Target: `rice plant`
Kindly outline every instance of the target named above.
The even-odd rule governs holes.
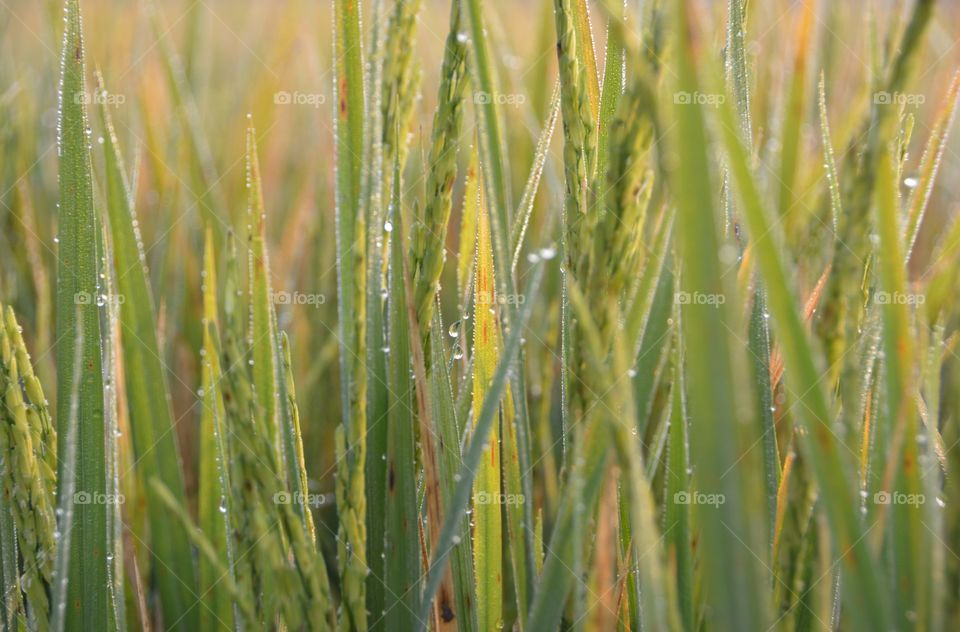
[[[960,627],[960,355],[960,223],[955,202],[960,160],[952,133],[960,94],[960,7],[933,0],[801,1],[605,0],[336,0],[326,3],[64,1],[4,4],[0,10],[0,534],[0,622],[3,630],[333,630],[354,631],[949,630]]]

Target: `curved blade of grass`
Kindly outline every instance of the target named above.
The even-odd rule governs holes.
[[[145,268],[145,261],[123,160],[106,101],[102,100],[99,108],[104,131],[104,157],[107,207],[118,293],[123,299],[120,303],[124,381],[137,469],[143,481],[158,477],[176,498],[183,502],[186,496],[180,462],[166,372],[160,355],[152,292]],[[155,558],[155,573],[160,591],[165,621],[178,622],[175,629],[188,630],[196,626],[194,567],[190,551],[182,546],[186,536],[178,524],[168,528],[153,528],[150,535],[151,549]],[[147,487],[147,509],[149,522],[154,525],[162,524],[166,512]]]
[[[960,71],[954,76],[931,132],[921,160],[920,175],[911,198],[907,215],[906,242],[906,259],[909,264],[918,233],[931,197],[935,180],[938,173],[951,131],[960,99]]]
[[[511,242],[513,246],[513,253],[511,267],[511,274],[515,273],[527,228],[534,206],[542,173],[548,155],[548,151],[559,112],[560,102],[560,85],[558,82],[554,88],[548,117],[538,139],[534,155],[534,162],[531,168],[520,202],[511,235]]]
[[[783,350],[787,381],[791,392],[799,394],[799,416],[807,432],[805,443],[831,524],[836,548],[849,572],[843,593],[857,629],[869,630],[884,626],[887,620],[888,602],[881,596],[882,577],[864,539],[838,441],[830,427],[833,419],[821,383],[821,375],[807,340],[800,310],[775,242],[770,236],[770,227],[760,196],[753,181],[746,150],[742,144],[733,113],[727,104],[721,103],[719,109],[724,144],[727,151],[732,178],[741,199],[743,212],[751,235],[767,236],[752,243],[768,293],[769,307],[778,331]],[[691,78],[694,70],[688,68]]]
[[[281,332],[279,353],[280,367],[283,377],[279,384],[278,394],[281,398],[281,417],[283,424],[281,432],[284,441],[288,484],[289,488],[301,498],[309,498],[308,476],[304,456],[299,408],[297,402],[289,340],[285,332]],[[315,527],[309,503],[301,503],[295,506],[301,518],[306,538],[313,545],[316,541]]]
[[[59,168],[59,230],[56,339],[58,386],[58,435],[68,437],[71,395],[74,389],[74,363],[78,357],[83,368],[77,389],[78,406],[76,417],[78,431],[74,445],[60,444],[58,451],[58,478],[61,497],[70,479],[83,500],[106,499],[106,484],[103,387],[99,298],[102,294],[99,279],[100,254],[98,250],[99,223],[94,206],[89,144],[90,137],[85,106],[84,54],[78,0],[67,0],[61,66],[58,138]],[[73,522],[60,530],[72,532],[67,599],[71,614],[63,619],[68,630],[107,630],[109,618],[107,588],[106,533],[108,504],[100,502],[77,502],[73,512]],[[67,454],[67,448],[76,450],[76,470],[67,470],[64,464],[74,457]],[[82,321],[84,335],[79,346],[76,334],[78,320]]]
[[[839,218],[843,213],[843,209],[833,145],[830,132],[829,119],[827,113],[825,87],[825,76],[821,73],[818,90],[818,103],[825,169],[828,180],[828,186],[830,198],[833,235],[835,239]]]
[[[366,227],[361,203],[362,158],[364,154],[364,70],[360,26],[361,3],[356,0],[334,0],[334,109],[336,145],[336,205],[339,336],[341,342],[340,369],[343,426],[341,441],[344,476],[338,477],[338,505],[340,529],[338,543],[342,596],[341,629],[367,629],[365,583],[367,578],[365,473],[367,421],[366,414],[366,372],[361,364],[365,357],[366,295]]]
[[[519,309],[509,335],[503,347],[499,362],[475,419],[473,434],[465,451],[455,490],[440,533],[435,542],[419,610],[421,622],[427,619],[435,593],[443,576],[447,556],[458,543],[456,539],[464,513],[469,503],[476,473],[479,468],[499,406],[508,382],[508,374],[519,350],[522,332],[528,321],[542,280],[543,265],[535,265],[532,272],[532,277],[525,294],[526,299]]]

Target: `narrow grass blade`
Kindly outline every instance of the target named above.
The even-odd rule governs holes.
[[[458,246],[457,284],[458,296],[465,299],[471,282],[471,273],[476,257],[476,248],[477,224],[479,213],[480,188],[482,185],[479,180],[479,165],[478,148],[474,146],[471,155],[464,186],[464,195],[461,216]]]
[[[347,459],[342,468],[343,475],[338,478],[338,506],[340,529],[338,544],[342,597],[341,629],[367,629],[365,585],[367,575],[366,552],[366,503],[364,478],[366,455],[366,372],[361,364],[366,354],[366,227],[360,202],[361,196],[362,157],[364,153],[364,70],[360,28],[361,3],[356,0],[334,0],[334,110],[336,137],[336,202],[339,336],[341,342],[340,369],[343,422],[341,452],[337,458]]]
[[[590,11],[587,0],[576,0],[572,7],[574,16],[578,51],[586,76],[586,87],[593,119],[595,122],[599,119],[601,95],[600,79],[597,66],[594,40],[590,16]]]
[[[105,439],[106,497],[115,500],[108,504],[106,531],[107,539],[105,546],[107,560],[108,602],[108,624],[111,630],[126,632],[125,605],[123,601],[123,551],[121,546],[122,528],[118,459],[119,411],[117,389],[111,386],[119,383],[120,374],[118,368],[121,361],[119,308],[115,301],[105,305],[104,333],[101,355],[103,359],[104,399],[104,429]],[[112,261],[114,255],[103,223],[98,247],[104,252],[100,278],[107,296],[117,296],[113,269],[107,262]]]
[[[513,251],[511,270],[514,274],[519,259],[530,218],[532,214],[539,186],[559,112],[560,102],[560,86],[558,82],[554,89],[548,116],[538,139],[534,155],[534,162],[531,168],[521,199],[513,228],[511,232],[511,240]]]
[[[142,245],[123,160],[105,99],[101,102],[100,111],[104,132],[107,216],[113,253],[117,293],[122,299],[119,303],[124,375],[133,444],[138,474],[144,480],[159,478],[181,503],[186,498],[167,379],[167,370],[161,359],[152,293],[146,271]],[[195,600],[196,588],[192,555],[182,545],[186,536],[178,524],[168,529],[153,529],[150,536],[151,548],[155,559],[154,570],[160,591],[165,620],[178,629],[187,630],[194,628],[196,615]],[[162,524],[165,511],[147,487],[147,517],[151,524]],[[147,534],[139,534],[143,540],[147,542]]]
[[[827,112],[824,74],[821,73],[818,90],[818,101],[820,124],[826,174],[828,179],[828,187],[830,199],[833,234],[836,235],[839,219],[843,214],[842,201],[833,145],[831,138],[829,120]]]
[[[913,190],[907,215],[906,240],[906,258],[909,263],[920,227],[931,198],[934,184],[941,165],[960,100],[960,71],[954,76],[931,132],[920,164],[920,178],[913,181]]]
[[[624,43],[622,38],[623,24],[617,24],[614,18],[609,18],[604,70],[598,115],[597,174],[605,174],[608,154],[608,137],[610,129],[610,123],[614,120],[620,99],[624,89],[624,81],[626,61],[626,55]]]
[[[220,581],[219,565],[225,566],[235,582],[234,565],[230,544],[231,507],[229,466],[222,426],[225,414],[220,381],[222,377],[219,359],[219,343],[214,339],[219,320],[217,304],[217,272],[212,228],[207,228],[205,236],[204,259],[201,288],[203,293],[203,334],[201,387],[203,394],[203,407],[201,415],[200,430],[198,513],[198,525],[208,537],[217,557],[218,564],[214,564],[204,556],[198,560],[198,593],[207,596],[198,616],[198,625],[204,628],[220,621],[232,628],[234,624],[233,607],[229,596]]]
[[[54,632],[63,632],[67,626],[67,611],[71,588],[71,575],[74,514],[79,500],[76,492],[77,476],[58,477],[57,504],[57,529],[60,533],[54,566],[54,581],[51,597],[52,612],[50,629]],[[82,354],[75,354],[73,360],[71,387],[66,422],[58,421],[58,433],[61,438],[60,444],[64,460],[57,463],[64,472],[76,472],[79,451],[77,445],[79,433],[80,390],[83,362]],[[78,314],[75,320],[76,326],[74,337],[76,347],[84,348],[84,321]],[[75,311],[80,313],[80,307],[76,306]]]
[[[503,570],[501,566],[502,544],[501,505],[501,452],[499,424],[494,424],[486,445],[474,486],[474,532],[473,537],[474,567],[477,584],[478,611],[478,627],[482,630],[498,629],[502,626]],[[484,400],[500,357],[499,326],[489,212],[484,202],[484,196],[481,191],[478,222],[476,275],[474,286],[474,343],[473,404],[475,425],[479,417],[478,407]]]
[[[876,196],[877,223],[880,240],[878,271],[881,291],[892,299],[882,301],[883,323],[884,373],[886,377],[885,422],[890,438],[884,481],[894,480],[894,488],[883,491],[895,495],[903,494],[910,498],[924,498],[924,490],[920,477],[917,439],[919,430],[917,416],[911,405],[915,386],[913,366],[916,360],[909,305],[896,297],[908,297],[907,274],[899,211],[898,183],[890,152],[881,151]],[[892,515],[892,536],[893,574],[897,587],[895,603],[900,626],[907,627],[917,624],[921,627],[929,626],[931,613],[929,574],[930,550],[927,511],[924,503],[895,502],[888,505]],[[873,499],[882,498],[883,490]]]
[[[63,619],[68,630],[106,630],[108,625],[106,534],[108,504],[94,501],[106,499],[104,412],[100,319],[103,291],[99,282],[100,255],[98,251],[99,223],[94,206],[89,144],[90,135],[85,104],[84,53],[78,0],[66,0],[61,66],[58,138],[60,196],[56,336],[56,351],[59,375],[57,394],[59,436],[68,436],[75,360],[79,357],[83,370],[77,389],[78,406],[76,417],[78,430],[75,444],[61,443],[58,450],[58,480],[61,499],[70,479],[82,501],[75,504],[72,523],[60,528],[72,532],[67,600],[71,613]],[[76,450],[76,470],[64,467],[73,457],[67,454],[68,449]],[[79,346],[76,335],[78,318],[82,323],[84,335]]]
[[[253,382],[258,414],[262,416],[263,424],[275,453],[275,463],[284,464],[278,418],[278,391],[277,352],[279,342],[275,334],[276,327],[273,304],[274,297],[271,285],[270,268],[266,242],[266,212],[264,206],[255,128],[249,126],[246,135],[246,184],[247,188],[248,262],[250,290],[250,325],[249,338],[252,342]]]
[[[695,629],[693,557],[689,505],[675,501],[690,494],[690,464],[688,430],[683,375],[683,360],[680,337],[681,328],[680,323],[681,314],[679,309],[674,309],[674,338],[671,356],[672,380],[671,409],[670,416],[666,498],[666,506],[663,531],[667,540],[666,545],[668,558],[673,560],[676,571],[676,589],[679,610],[684,630],[689,632]]]
[[[533,570],[527,566],[527,525],[525,521],[525,506],[528,497],[521,470],[521,447],[518,437],[518,419],[514,409],[512,393],[509,388],[503,401],[501,421],[502,431],[502,461],[503,491],[499,505],[505,505],[506,528],[508,539],[509,553],[518,618],[517,625],[521,631],[526,630],[528,603],[529,597],[528,588],[533,579],[528,577],[528,571]]]
[[[386,307],[385,297],[389,290],[384,273],[384,259],[387,248],[383,229],[391,188],[387,182],[394,159],[390,157],[397,125],[384,123],[397,106],[385,95],[402,90],[401,79],[396,72],[385,77],[386,58],[389,38],[395,37],[392,32],[402,27],[394,17],[405,15],[407,2],[396,3],[388,23],[386,3],[379,0],[372,4],[371,48],[369,53],[368,78],[370,104],[366,118],[367,134],[363,191],[367,224],[371,227],[366,236],[367,256],[366,267],[366,353],[368,431],[365,464],[367,561],[370,569],[366,588],[367,611],[371,614],[370,630],[377,632],[385,629],[388,620],[385,616],[385,562],[386,462],[388,424],[388,402],[387,344],[385,327]]]
[[[505,149],[502,119],[499,104],[499,88],[483,14],[482,0],[461,0],[464,4],[464,19],[470,45],[468,60],[474,91],[478,125],[478,150],[479,162],[483,167],[482,172],[478,172],[478,179],[490,211],[494,263],[501,272],[497,278],[499,292],[504,296],[515,294],[513,276],[507,273],[510,269],[510,236],[512,205],[510,190],[508,156]],[[509,311],[503,315],[505,325],[509,325],[511,315]]]
[[[389,369],[388,378],[389,408],[386,459],[386,521],[384,550],[385,560],[385,604],[383,616],[388,630],[413,630],[415,626],[420,566],[415,458],[414,384],[411,375],[411,345],[420,343],[411,340],[404,282],[403,249],[400,202],[401,185],[398,168],[394,174],[393,210],[390,252],[390,287],[388,349],[387,353]]]

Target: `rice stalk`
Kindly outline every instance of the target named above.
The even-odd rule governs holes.
[[[0,452],[2,465],[3,495],[9,505],[15,526],[22,569],[18,585],[10,589],[24,592],[30,629],[48,630],[51,608],[49,598],[53,577],[56,546],[56,525],[52,502],[54,498],[46,486],[51,474],[44,457],[46,451],[53,448],[43,442],[43,429],[35,407],[45,401],[37,383],[28,389],[19,365],[30,366],[29,357],[20,337],[19,328],[11,308],[0,306],[4,321],[0,330],[0,366],[2,373],[0,380],[4,403],[0,436]],[[17,569],[16,560],[12,560],[11,568]],[[24,373],[31,374],[29,367]]]
[[[415,215],[411,229],[410,254],[418,322],[424,325],[423,332],[427,334],[426,324],[431,322],[433,303],[445,259],[445,238],[451,210],[453,189],[457,172],[457,158],[463,121],[464,97],[468,82],[466,62],[468,48],[463,34],[462,2],[453,0],[451,6],[449,31],[445,42],[437,109],[434,114],[430,148],[427,160],[427,196],[421,212]],[[465,261],[461,249],[461,264]]]

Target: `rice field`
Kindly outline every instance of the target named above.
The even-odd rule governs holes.
[[[960,628],[960,211],[960,146],[954,128],[960,89],[960,7],[945,0],[644,0],[352,0],[268,2],[212,0],[5,0],[0,5],[0,625],[3,631],[251,630],[432,631],[946,631]]]

